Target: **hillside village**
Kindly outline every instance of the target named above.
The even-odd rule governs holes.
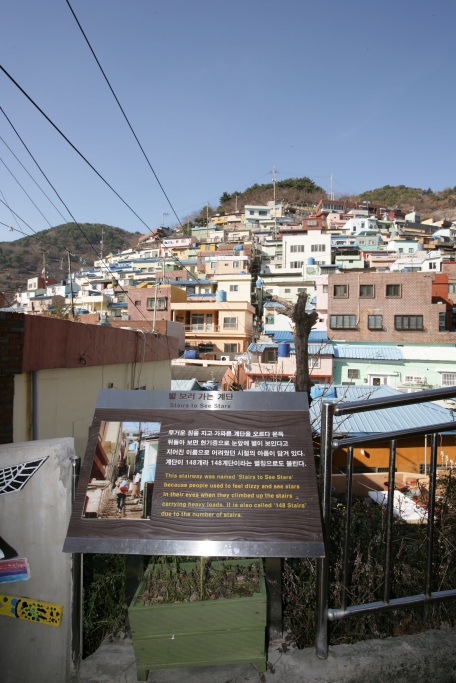
[[[203,390],[295,391],[296,361],[293,324],[284,307],[295,304],[301,292],[307,296],[306,311],[317,313],[317,321],[310,334],[308,348],[313,399],[346,396],[348,389],[360,396],[374,392],[410,392],[456,385],[456,316],[453,309],[456,294],[455,225],[451,220],[423,219],[418,211],[407,212],[385,204],[323,198],[315,204],[296,206],[292,212],[288,202],[270,200],[263,205],[246,204],[233,213],[215,212],[202,226],[194,223],[180,231],[162,226],[139,238],[135,246],[107,254],[90,265],[86,262],[66,280],[56,281],[46,272],[28,280],[26,288],[3,311],[20,312],[42,324],[60,318],[85,323],[89,347],[92,339],[90,328],[117,329],[119,348],[124,348],[122,329],[135,332],[137,349],[116,359],[113,349],[103,348],[104,359],[82,354],[81,360],[67,358],[65,367],[119,363],[133,363],[131,381],[110,381],[107,388],[169,388],[183,392]],[[154,356],[150,349],[167,346],[158,357],[170,364],[170,380],[150,381]],[[452,409],[455,403],[447,400],[441,408]],[[136,363],[142,355],[142,363],[136,376]],[[57,353],[48,346],[43,355]],[[45,367],[54,367],[49,358]]]

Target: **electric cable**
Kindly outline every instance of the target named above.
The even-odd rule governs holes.
[[[2,137],[0,135],[0,139],[8,149],[32,180],[56,210],[66,223],[69,222],[66,217],[62,214],[55,204],[52,201],[33,177],[24,165]],[[2,109],[0,106],[0,110],[4,113]]]
[[[48,219],[47,219],[33,200],[19,181],[15,176],[1,157],[0,156],[0,161],[5,167],[16,182],[26,195],[35,207],[39,212],[43,218],[48,224],[51,229],[53,227],[52,226]]]
[[[39,106],[6,70],[1,64],[0,69],[22,93],[29,101],[44,117],[72,148],[85,162],[121,201],[140,221],[148,230],[150,233],[151,229],[147,224],[108,182],[101,174],[88,160],[59,128],[45,113]]]
[[[72,14],[89,48],[106,82],[130,129],[147,163],[155,178],[179,224],[182,228],[182,224],[165,190],[156,173],[129,120],[119,100],[112,87],[110,82],[97,57],[80,23],[69,1],[70,0],[66,0]]]

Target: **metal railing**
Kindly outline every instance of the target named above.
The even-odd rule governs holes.
[[[336,403],[323,400],[321,420],[321,461],[320,465],[323,532],[326,551],[325,557],[317,560],[317,600],[316,655],[323,660],[328,657],[328,622],[352,616],[360,616],[391,609],[395,609],[456,598],[456,589],[432,592],[432,552],[434,540],[434,528],[438,434],[447,431],[456,431],[456,422],[452,421],[424,427],[387,432],[370,436],[341,439],[333,439],[333,425],[334,417],[437,400],[456,397],[456,387],[452,387],[383,398]],[[348,606],[350,527],[353,468],[353,447],[373,443],[386,442],[390,443],[389,454],[388,487],[385,544],[383,601]],[[427,513],[427,548],[424,590],[423,594],[391,599],[392,551],[396,453],[397,440],[432,434],[429,482],[429,501]],[[343,542],[341,608],[328,607],[329,587],[329,547],[331,516],[331,483],[333,450],[347,447],[346,506],[345,534]]]

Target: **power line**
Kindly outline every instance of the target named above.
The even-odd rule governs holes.
[[[15,176],[1,157],[0,156],[0,161],[5,167],[16,182],[26,195],[47,223],[48,223],[49,227],[52,227],[50,222],[49,221],[44,215],[24,188],[19,181]]]
[[[145,159],[168,203],[172,210],[181,228],[182,224],[164,188],[157,175],[132,126],[121,104],[112,87],[110,82],[97,57],[80,23],[69,1],[70,0],[66,0],[72,14],[89,48],[105,80],[131,131]]]
[[[37,182],[30,173],[24,165],[5,141],[0,135],[0,139],[5,145],[8,149],[32,180],[56,210],[66,223],[68,222],[67,218],[63,215],[57,207],[48,196]],[[0,110],[4,113],[2,109],[0,106]]]
[[[151,230],[147,224],[134,210],[98,171],[58,127],[45,113],[39,106],[25,91],[6,70],[1,64],[0,69],[22,93],[30,102],[46,119],[53,127],[74,150],[96,174],[111,190],[122,202],[140,221],[150,232]]]

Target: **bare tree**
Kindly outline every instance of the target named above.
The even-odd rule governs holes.
[[[285,307],[280,313],[290,318],[295,324],[294,332],[295,342],[296,364],[296,373],[295,390],[298,392],[307,392],[309,399],[309,406],[311,401],[310,392],[314,382],[310,379],[309,364],[308,340],[312,328],[318,320],[318,315],[315,310],[306,312],[307,292],[299,292],[296,304],[291,304],[290,302],[274,295],[273,299]]]

